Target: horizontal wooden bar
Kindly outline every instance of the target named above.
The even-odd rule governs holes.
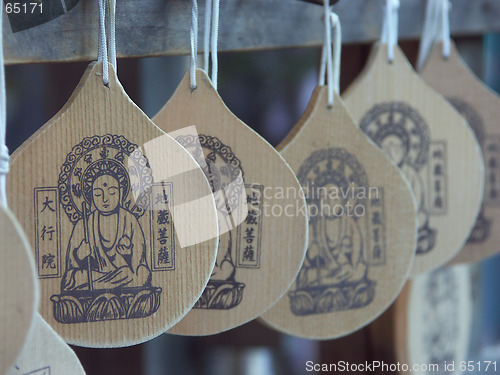
[[[221,2],[219,51],[235,51],[317,46],[322,43],[323,29],[321,19],[322,7],[304,1],[292,0],[226,0]],[[94,60],[97,54],[98,17],[97,0],[65,0],[66,4],[71,3],[75,6],[64,14],[48,22],[23,31],[13,32],[4,11],[4,50],[6,62],[10,64],[65,61]],[[191,0],[117,0],[116,28],[118,57],[137,57],[187,54],[189,50],[189,36]],[[377,39],[381,30],[383,0],[344,0],[334,6],[343,24],[343,42],[348,43],[370,42]],[[472,35],[500,29],[500,0],[454,0],[451,16],[451,27],[453,35]],[[425,0],[406,0],[401,2],[400,15],[400,38],[419,38],[422,29]],[[204,2],[200,0],[200,48],[203,26]]]

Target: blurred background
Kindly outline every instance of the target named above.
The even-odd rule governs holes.
[[[147,343],[123,349],[90,349],[73,347],[89,375],[135,374],[139,375],[176,374],[222,375],[231,374],[253,375],[304,374],[306,361],[333,363],[341,360],[355,362],[377,359],[382,360],[374,355],[372,333],[369,327],[341,339],[321,342],[296,338],[274,332],[255,321],[243,326],[211,337],[182,337],[165,334]],[[300,117],[317,82],[320,48],[295,49],[219,54],[219,94],[232,112],[274,145],[280,142]],[[65,103],[78,83],[88,63],[84,62],[8,66],[6,70],[8,110],[8,124],[7,141],[11,152],[53,116]],[[129,96],[151,118],[170,97],[187,70],[189,58],[182,56],[134,59],[122,59],[118,61],[118,76]],[[473,360],[498,360],[500,366],[500,257],[494,257],[473,266],[477,276],[474,280],[477,299],[474,311],[474,325],[469,358]],[[496,91],[500,91],[500,33],[456,39],[460,52],[474,72]],[[370,50],[370,45],[364,44],[344,45],[342,59],[341,90],[345,89],[362,70]],[[411,61],[415,63],[419,44],[414,41],[401,41],[401,45]]]

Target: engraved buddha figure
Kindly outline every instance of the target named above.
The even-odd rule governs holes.
[[[77,221],[74,227],[67,247],[66,268],[61,284],[61,289],[66,292],[76,290],[114,290],[126,287],[151,287],[151,271],[147,264],[146,257],[146,244],[143,231],[137,219],[133,214],[123,207],[123,199],[126,180],[123,175],[126,171],[115,168],[105,169],[104,165],[88,173],[86,187],[83,192],[86,197],[87,202],[91,202],[91,212],[87,215],[83,214],[81,219]]]
[[[235,258],[234,251],[233,239],[234,235],[233,231],[229,231],[219,236],[219,246],[215,265],[212,272],[211,276],[211,280],[225,280],[234,281],[235,277],[236,269],[233,259]],[[229,215],[225,214],[219,214],[219,217],[224,218],[221,220],[229,220]]]
[[[245,284],[237,280],[237,251],[238,231],[235,227],[242,222],[238,220],[240,216],[242,199],[246,200],[243,172],[240,161],[228,146],[216,137],[204,134],[189,134],[176,137],[177,141],[184,147],[189,150],[195,159],[202,168],[209,182],[214,198],[217,211],[219,230],[220,231],[216,261],[206,288],[194,308],[201,309],[230,309],[238,305],[242,300]]]
[[[348,200],[343,197],[344,191],[334,184],[328,184],[321,188],[321,207],[318,207],[318,215],[310,221],[312,236],[304,264],[297,280],[297,288],[320,286],[337,286],[355,283],[367,278],[367,266],[363,256],[363,237],[358,223],[353,216],[353,212],[348,212]]]
[[[341,147],[315,151],[301,166],[298,176],[306,194],[309,213],[309,242],[305,260],[296,280],[296,288],[288,293],[292,313],[299,316],[327,313],[361,308],[371,303],[375,295],[375,282],[369,279],[369,264],[367,260],[367,240],[364,223],[366,225],[365,209],[361,215],[355,208],[361,207],[365,208],[367,198],[359,195],[359,189],[369,186],[366,174],[362,166],[354,156]]]
[[[418,211],[418,241],[416,253],[421,255],[434,249],[437,231],[429,226],[430,214],[426,202],[427,197],[424,183],[426,183],[424,170],[428,160],[431,144],[429,128],[425,121],[417,111],[404,102],[390,102],[376,105],[368,111],[360,121],[360,127],[385,153],[399,168],[405,176],[411,187],[416,200]]]
[[[381,142],[381,147],[387,156],[397,165],[408,181],[417,202],[418,212],[418,218],[419,228],[425,228],[428,226],[429,216],[425,206],[425,194],[423,181],[420,175],[414,166],[406,162],[408,152],[407,147],[402,139],[398,136],[394,134],[389,134]]]
[[[228,202],[225,192],[230,193],[228,186],[230,187],[232,181],[227,182],[225,178],[228,173],[228,167],[224,162],[221,166],[216,164],[216,157],[214,153],[209,153],[206,160],[205,173],[211,186],[213,192],[219,219],[219,225],[222,233],[219,237],[219,245],[217,255],[216,262],[211,275],[211,280],[226,281],[234,281],[236,269],[233,259],[235,259],[233,239],[234,235],[232,228]]]

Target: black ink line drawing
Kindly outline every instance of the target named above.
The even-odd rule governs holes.
[[[61,256],[60,214],[60,207],[58,203],[58,189],[54,187],[47,187],[43,188],[34,188],[34,198],[35,208],[34,212],[35,224],[35,252],[39,278],[59,278],[62,276],[61,271],[62,267]]]
[[[485,147],[486,131],[482,118],[472,105],[461,99],[456,97],[448,97],[446,98],[467,121],[472,129],[482,149]],[[482,243],[488,239],[490,235],[491,225],[492,225],[491,220],[485,216],[485,207],[483,202],[481,209],[473,229],[468,239],[467,243],[474,244]],[[488,175],[487,171],[485,175]]]
[[[401,170],[410,183],[418,205],[418,213],[419,231],[418,236],[417,255],[428,253],[434,248],[437,231],[429,226],[429,218],[430,214],[426,205],[426,194],[424,180],[424,167],[428,163],[431,141],[429,127],[418,112],[405,103],[401,102],[390,102],[376,105],[365,114],[360,123],[360,129],[368,135]]]
[[[226,310],[236,307],[242,301],[245,284],[237,281],[237,249],[239,248],[237,231],[232,222],[232,214],[242,206],[240,201],[245,188],[242,168],[240,160],[236,157],[230,147],[221,142],[217,137],[202,134],[197,136],[193,135],[185,135],[177,137],[176,140],[191,153],[202,168],[211,186],[219,216],[219,226],[223,220],[226,226],[233,229],[221,234],[219,238],[219,248],[215,266],[207,286],[194,308]],[[251,249],[260,253],[260,246],[256,245]],[[260,231],[252,232],[252,236],[258,236]],[[260,259],[259,255],[254,253],[255,259]],[[260,240],[256,237],[255,244],[259,244]]]
[[[445,362],[452,363],[456,358],[456,347],[460,329],[458,314],[459,298],[458,294],[459,289],[457,285],[456,275],[449,268],[442,268],[431,273],[426,281],[424,294],[427,298],[422,309],[424,315],[422,320],[427,323],[424,327],[422,348],[426,349],[428,363],[437,364],[442,369]]]
[[[125,137],[117,135],[86,137],[71,150],[61,168],[58,184],[60,203],[64,211],[74,226],[68,243],[64,273],[61,282],[61,294],[52,296],[54,316],[59,323],[74,323],[121,319],[142,318],[151,315],[159,309],[162,289],[151,285],[151,270],[147,262],[146,240],[139,219],[148,210],[153,180],[148,161],[136,145],[129,142]]]
[[[369,249],[366,260],[370,266],[382,266],[386,264],[386,227],[384,197],[384,187],[377,187],[374,196],[369,196],[369,206],[365,214],[369,220],[366,220],[367,233],[370,234],[366,237],[367,243],[367,248]]]
[[[174,223],[173,213],[169,207],[174,207],[173,186],[173,182],[161,182],[159,183],[154,183],[151,188],[152,197],[150,214],[151,218],[150,222],[151,252],[151,263],[153,272],[158,271],[175,270],[175,246]]]
[[[500,207],[500,134],[489,134],[485,141],[484,153],[484,157],[486,169],[485,192],[483,200],[489,207]]]
[[[344,207],[362,205],[368,209],[367,199],[360,198],[349,194],[345,197],[340,194],[332,194],[332,192],[355,190],[359,188],[368,189],[368,178],[364,169],[355,156],[341,148],[331,148],[313,152],[300,167],[297,177],[303,187],[307,189],[306,194],[309,211],[319,213],[309,217],[310,239],[306,257],[295,283],[295,290],[288,293],[292,313],[299,316],[324,313],[361,308],[371,303],[375,295],[376,282],[368,278],[367,248],[369,233],[364,232],[362,222],[366,218],[324,209],[324,207],[334,208],[339,206]],[[318,210],[311,210],[315,206]]]
[[[428,212],[429,216],[438,215],[446,215],[448,206],[447,197],[447,188],[448,184],[447,179],[447,166],[448,162],[446,141],[442,140],[435,140],[430,143],[429,161],[425,167],[427,170],[427,183],[425,192],[426,192]]]
[[[263,205],[264,193],[263,195],[264,186],[257,184],[245,184],[245,190],[247,199],[248,211],[245,219],[237,228],[237,235],[236,252],[237,256],[236,263],[236,268],[244,268],[259,269],[260,266],[262,222],[259,218]]]
[[[49,375],[51,374],[51,370],[50,366],[49,366],[42,368],[32,371],[28,373],[22,374],[25,375]]]

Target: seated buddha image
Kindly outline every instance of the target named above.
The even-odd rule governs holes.
[[[233,165],[216,152],[212,151],[206,155],[204,171],[212,189],[217,210],[220,234],[218,250],[215,264],[208,284],[202,296],[194,308],[217,309],[230,309],[238,305],[242,301],[244,284],[236,280],[237,268],[235,263],[236,259],[236,245],[237,229],[234,227],[238,221],[238,214],[243,200],[246,205],[246,197],[243,178],[243,174],[238,161]]]
[[[223,281],[225,280],[234,281],[236,269],[233,259],[235,258],[233,242],[234,233],[232,233],[231,215],[231,211],[228,205],[227,199],[229,194],[226,195],[227,187],[232,181],[226,181],[229,176],[226,176],[228,168],[223,164],[218,166],[216,156],[211,152],[206,159],[206,163],[205,173],[210,183],[213,192],[217,210],[219,225],[222,234],[219,237],[219,246],[215,265],[211,275],[211,280]]]
[[[432,249],[434,242],[435,231],[429,228],[429,214],[426,208],[426,199],[423,179],[414,165],[408,161],[408,146],[404,139],[395,134],[389,134],[382,139],[380,143],[382,149],[385,153],[399,168],[406,178],[411,187],[417,203],[419,232],[419,238],[417,250],[417,254],[426,253]]]
[[[375,292],[375,283],[368,278],[369,265],[366,260],[366,241],[363,230],[364,217],[357,217],[353,212],[353,207],[364,203],[349,194],[349,190],[359,185],[359,181],[355,181],[358,172],[364,175],[364,171],[355,171],[350,167],[340,163],[338,169],[334,169],[334,161],[324,163],[320,161],[320,166],[312,167],[307,174],[309,181],[314,187],[315,195],[307,199],[310,212],[309,224],[310,238],[305,260],[296,280],[296,288],[289,293],[292,312],[296,315],[318,314],[360,308],[367,305],[373,300]],[[335,155],[338,150],[326,150]],[[326,166],[327,170],[322,170],[321,166]]]
[[[411,187],[417,203],[418,213],[418,241],[416,254],[428,253],[434,248],[436,235],[436,231],[429,226],[430,213],[427,204],[427,196],[424,178],[431,145],[430,130],[425,120],[418,112],[405,102],[390,102],[374,105],[363,117],[360,122],[360,129],[370,137],[399,168],[405,176]]]
[[[146,244],[143,231],[136,217],[121,206],[123,192],[119,182],[119,177],[108,172],[101,175],[96,175],[92,183],[90,194],[93,210],[87,217],[83,217],[75,225],[69,241],[66,262],[66,271],[63,277],[61,287],[63,291],[82,290],[108,290],[129,287],[136,287],[151,286],[151,273],[146,260]],[[90,259],[90,268],[88,263]]]
[[[236,268],[233,260],[235,256],[233,253],[234,252],[233,239],[233,233],[230,231],[219,236],[219,247],[218,251],[215,265],[211,275],[211,280],[216,280],[220,281],[225,280],[234,281],[235,278]]]
[[[146,238],[138,219],[137,206],[131,203],[130,182],[128,172],[122,162],[104,157],[94,162],[89,162],[85,168],[78,168],[77,172],[70,174],[74,179],[70,189],[66,188],[71,180],[66,178],[61,178],[59,187],[61,196],[70,191],[71,199],[60,199],[70,210],[73,226],[66,251],[65,268],[61,281],[61,294],[51,296],[55,320],[62,323],[75,323],[122,319],[142,318],[153,314],[160,307],[161,288],[152,286],[152,274],[148,262]],[[64,167],[62,173],[67,173]]]
[[[363,237],[359,225],[352,217],[340,211],[346,207],[347,201],[340,196],[328,198],[328,192],[334,191],[339,188],[334,185],[326,185],[322,199],[323,208],[330,207],[332,210],[326,210],[316,217],[312,226],[313,240],[307,252],[306,258],[298,279],[298,287],[314,286],[337,285],[349,283],[355,283],[367,277],[367,266],[363,258]]]
[[[389,135],[382,140],[381,146],[386,154],[399,168],[405,176],[411,187],[417,203],[418,211],[418,218],[419,226],[423,227],[427,225],[429,220],[429,216],[425,207],[425,194],[423,181],[419,173],[414,166],[406,162],[407,158],[407,153],[408,151],[404,141],[399,137],[395,135]]]

